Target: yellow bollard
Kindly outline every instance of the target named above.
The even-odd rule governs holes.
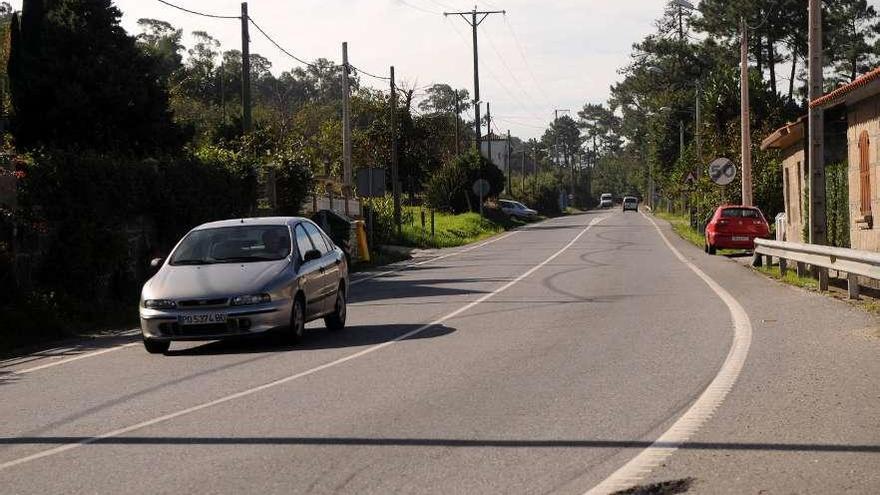
[[[355,221],[359,255],[360,260],[366,262],[370,262],[370,257],[367,239],[367,234],[365,225],[365,221]]]

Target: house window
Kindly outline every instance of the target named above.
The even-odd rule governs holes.
[[[870,170],[870,140],[867,131],[862,131],[859,138],[859,161],[860,183],[860,209],[863,216],[871,215],[871,193]]]

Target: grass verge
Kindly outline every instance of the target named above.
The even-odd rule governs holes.
[[[781,274],[778,266],[774,267],[760,266],[762,267],[755,267],[755,270],[767,276],[787,284],[810,290],[818,290],[818,282],[814,279],[810,277],[801,277],[797,275],[796,271],[787,269],[785,275]]]
[[[679,236],[695,245],[696,246],[702,248],[704,247],[704,235],[691,227],[687,217],[664,212],[662,211],[658,211],[653,213],[657,217],[667,221],[670,223],[673,229]]]
[[[441,212],[435,212],[434,221],[434,236],[431,235],[431,222],[430,211],[421,209],[417,207],[405,207],[413,217],[413,222],[402,226],[401,238],[397,241],[404,246],[423,248],[440,248],[457,247],[475,242],[527,223],[505,217],[500,210],[487,208],[484,212],[484,219],[477,213],[452,214]],[[421,218],[422,210],[425,216],[425,227],[422,227]],[[534,221],[543,220],[542,216]]]

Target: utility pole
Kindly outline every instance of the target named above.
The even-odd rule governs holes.
[[[227,122],[225,87],[225,69],[223,61],[221,60],[220,68],[219,69],[221,101],[222,116],[222,120],[224,127]]]
[[[492,145],[493,137],[492,139],[491,116],[490,103],[488,102],[486,103],[487,109],[487,133],[488,139],[487,148],[487,152],[489,160],[494,164],[494,162],[492,159]]]
[[[680,160],[683,160],[684,156],[685,149],[684,128],[684,122],[681,120],[679,120],[679,135],[680,141],[679,139],[680,151]]]
[[[694,132],[695,136],[696,152],[697,161],[702,167],[701,128],[701,86],[698,81],[696,88],[695,117],[695,128]]]
[[[824,147],[824,110],[820,107],[810,105],[808,121],[809,135],[808,167],[809,173],[809,243],[814,244],[826,244],[825,178]],[[811,102],[822,96],[823,90],[823,76],[822,17],[820,0],[809,0],[809,32],[808,36],[809,50],[809,85],[808,98]]]
[[[512,195],[512,181],[511,158],[511,133],[509,129],[507,131],[507,146],[505,158],[508,179],[507,192]]]
[[[752,170],[751,147],[750,124],[749,93],[748,52],[748,27],[744,16],[741,20],[741,135],[741,158],[742,176],[741,201],[744,206],[752,206],[753,202],[752,197]]]
[[[523,142],[521,152],[521,196],[525,196],[525,178],[526,174],[525,165],[526,143]]]
[[[247,2],[241,2],[241,9],[242,52],[242,118],[243,132],[246,134],[250,132],[252,128],[251,90],[250,71],[250,49],[248,6]]]
[[[455,146],[456,156],[459,156],[461,152],[460,145],[461,141],[460,130],[460,104],[458,92],[457,90],[454,90],[455,96]]]
[[[343,185],[344,207],[345,214],[349,216],[349,201],[351,193],[352,171],[352,151],[350,117],[350,89],[349,85],[350,69],[348,61],[348,51],[347,42],[343,42],[342,47],[343,71],[342,75],[343,79],[343,127],[342,131],[343,147]]]
[[[392,188],[394,215],[394,221],[397,231],[398,237],[401,233],[401,215],[400,192],[398,172],[398,141],[396,121],[396,114],[397,96],[396,91],[394,66],[390,66],[391,116],[390,122],[392,133]]]
[[[477,28],[490,14],[500,14],[505,15],[507,11],[477,11],[476,6],[473,11],[467,12],[444,12],[443,16],[456,15],[461,16],[472,28],[473,50],[474,80],[474,102],[480,102],[479,81],[478,44]],[[481,127],[479,106],[475,104],[475,129],[476,133],[475,146],[479,152],[481,149]],[[477,16],[482,16],[478,21]]]

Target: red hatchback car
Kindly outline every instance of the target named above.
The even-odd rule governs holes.
[[[770,233],[769,224],[760,210],[754,207],[734,205],[724,205],[717,208],[714,214],[708,223],[705,230],[705,251],[710,254],[715,254],[717,249],[739,249],[754,250],[754,238],[768,238]]]

